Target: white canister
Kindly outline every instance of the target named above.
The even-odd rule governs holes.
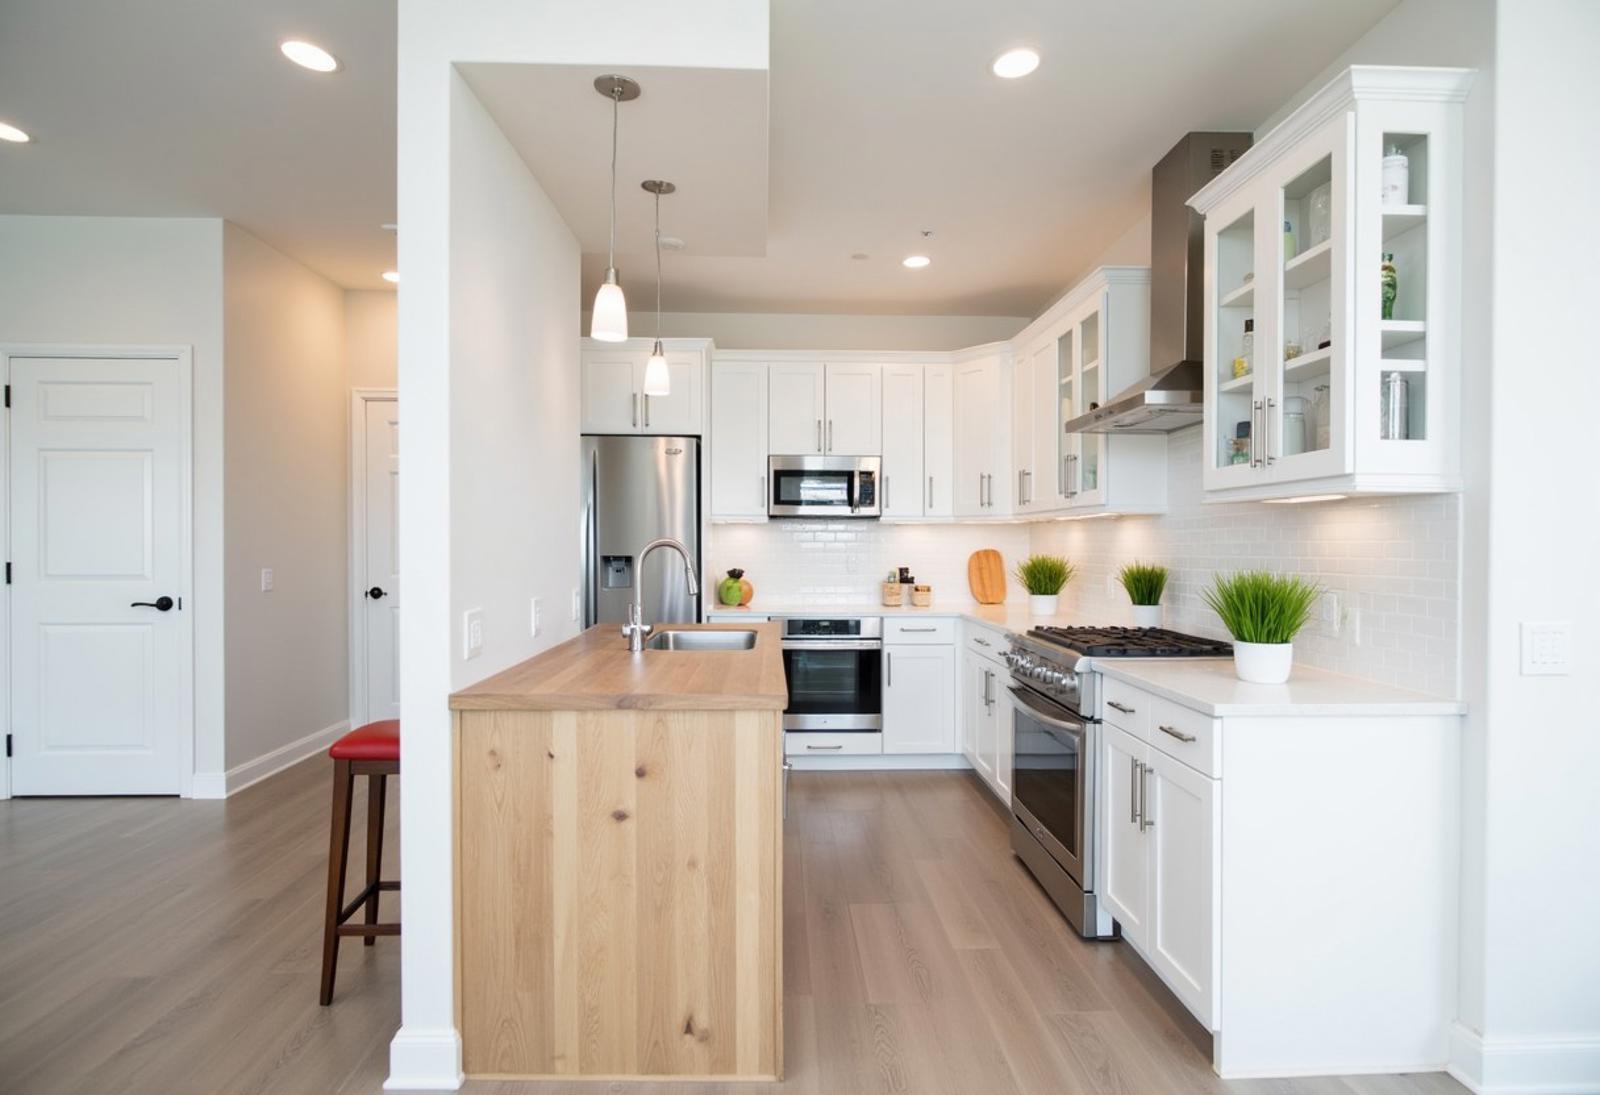
[[[1389,152],[1382,160],[1381,174],[1382,186],[1382,204],[1388,206],[1409,204],[1409,163],[1407,155],[1399,150],[1398,146],[1391,146]]]

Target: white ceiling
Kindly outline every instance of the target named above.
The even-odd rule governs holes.
[[[646,96],[622,107],[619,267],[635,308],[652,293],[649,202],[638,179],[661,173],[683,187],[663,203],[663,232],[685,238],[687,250],[666,256],[668,311],[768,311],[1032,316],[1145,211],[1149,168],[1185,130],[1253,128],[1397,3],[1393,0],[1121,0],[1117,4],[1070,0],[772,0],[771,74],[637,72]],[[224,216],[346,286],[380,287],[376,274],[393,261],[393,240],[379,225],[394,218],[394,6],[383,0],[147,0],[143,3],[4,0],[0,5],[0,115],[35,133],[32,146],[0,145],[0,212]],[[586,300],[604,269],[609,111],[582,71],[511,66],[496,75],[471,66],[468,75],[583,242]],[[328,46],[346,65],[335,77],[319,77],[282,62],[275,44],[285,36],[305,36]],[[1034,75],[1014,83],[993,78],[987,64],[1001,49],[1020,42],[1039,46],[1044,62]],[[521,79],[535,80],[560,110],[537,110],[513,101]],[[898,260],[920,250],[935,259],[927,270],[906,271]],[[766,99],[750,81],[770,82]]]

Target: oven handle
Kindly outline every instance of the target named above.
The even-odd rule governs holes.
[[[862,650],[877,650],[882,648],[882,640],[856,640],[846,641],[824,640],[783,640],[780,645],[782,650],[835,650],[839,651]]]
[[[1008,689],[1020,706],[1024,707],[1030,717],[1035,718],[1044,725],[1061,730],[1079,739],[1083,738],[1087,729],[1084,723],[1063,720],[1050,713],[1048,709],[1044,708],[1024,690],[1014,685]]]

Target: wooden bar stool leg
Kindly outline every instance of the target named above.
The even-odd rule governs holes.
[[[377,885],[380,880],[386,803],[386,773],[379,772],[368,775],[367,849],[366,862],[366,884],[371,890],[365,909],[365,924],[372,925],[378,924],[379,904],[379,890]],[[370,947],[376,944],[376,935],[370,934],[363,939],[363,945]]]
[[[345,886],[349,846],[351,809],[354,778],[349,760],[335,760],[332,817],[330,829],[329,868],[320,998],[320,1003],[325,1006],[332,1002],[339,941],[338,925]]]

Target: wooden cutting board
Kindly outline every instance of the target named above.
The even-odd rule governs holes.
[[[969,557],[968,566],[969,587],[975,600],[982,604],[999,604],[1004,602],[1006,593],[1006,578],[1003,560],[999,552],[993,549],[984,549],[975,552]]]

